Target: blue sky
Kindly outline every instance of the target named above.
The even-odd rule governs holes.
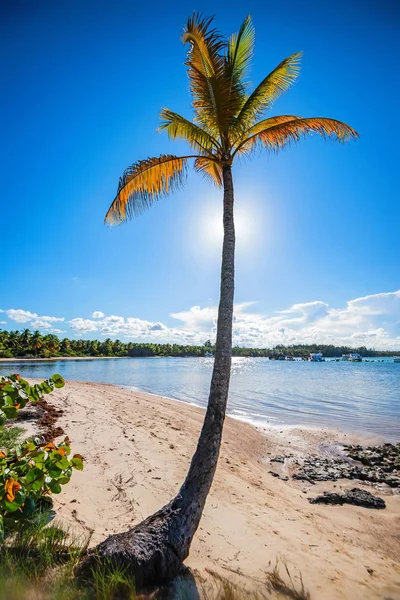
[[[398,188],[395,184],[398,154],[393,118],[398,108],[397,59],[399,4],[393,1],[359,1],[330,3],[311,0],[281,3],[240,2],[162,3],[50,1],[3,1],[0,11],[2,55],[8,57],[3,68],[1,175],[2,252],[1,327],[57,329],[60,335],[95,337],[113,334],[123,339],[200,340],[212,332],[219,287],[221,193],[192,173],[184,190],[162,201],[138,219],[111,230],[103,225],[104,215],[115,194],[119,176],[135,160],[167,152],[185,152],[184,144],[171,142],[156,130],[160,109],[165,106],[189,117],[191,112],[180,33],[192,9],[216,15],[216,24],[227,35],[238,29],[246,14],[251,13],[256,29],[256,47],[251,79],[255,84],[287,56],[302,49],[304,55],[300,80],[277,102],[272,113],[333,117],[347,122],[360,133],[360,140],[343,146],[312,137],[274,156],[263,154],[234,168],[238,235],[236,283],[237,322],[247,323],[235,339],[247,345],[266,345],[280,341],[339,340],[365,341],[367,345],[400,347],[399,278],[400,253]],[[302,322],[283,324],[277,318],[290,314]],[[93,320],[93,311],[106,315]],[[332,314],[341,325],[332,325]]]

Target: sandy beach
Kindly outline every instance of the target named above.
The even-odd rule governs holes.
[[[256,586],[265,580],[265,571],[273,569],[277,560],[286,562],[294,579],[298,580],[300,572],[312,599],[337,600],[400,599],[400,495],[387,490],[377,492],[369,486],[356,484],[384,498],[387,506],[385,510],[372,510],[348,505],[338,506],[311,505],[307,499],[325,491],[338,491],[355,487],[355,481],[320,482],[315,485],[290,479],[286,482],[269,473],[278,469],[269,460],[278,455],[316,455],[335,447],[336,442],[360,442],[345,435],[326,430],[274,429],[258,431],[251,425],[227,417],[218,468],[201,523],[186,564],[201,575],[208,569],[246,585]],[[71,482],[55,500],[58,518],[69,524],[78,532],[93,530],[91,544],[97,543],[110,534],[126,530],[163,505],[176,493],[184,477],[197,440],[204,413],[202,409],[160,397],[103,384],[67,382],[66,387],[52,393],[51,402],[65,411],[58,423],[70,437],[73,450],[85,456],[84,472],[74,472]]]

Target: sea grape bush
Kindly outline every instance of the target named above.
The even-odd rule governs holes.
[[[4,539],[5,532],[10,531],[33,519],[41,511],[52,504],[50,496],[61,492],[62,486],[69,482],[73,469],[83,470],[83,456],[76,454],[71,457],[70,441],[67,436],[59,445],[54,442],[46,443],[37,437],[23,442],[10,449],[0,449],[0,540]],[[41,399],[44,394],[49,394],[56,388],[62,388],[65,383],[62,377],[56,374],[46,381],[31,386],[17,374],[0,378],[0,431],[9,419],[15,419],[20,409],[25,407],[28,402],[35,402]]]

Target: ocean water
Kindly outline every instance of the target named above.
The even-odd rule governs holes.
[[[290,426],[295,425],[336,428],[346,431],[377,434],[388,441],[400,441],[400,365],[388,360],[357,363],[327,361],[322,363],[274,361],[262,358],[234,358],[227,414],[259,426]],[[55,373],[60,373],[65,379],[108,383],[157,394],[201,406],[206,405],[212,368],[213,358],[130,358],[122,359],[34,362],[25,363],[17,362],[0,363],[0,375],[18,371],[24,377],[46,378]]]

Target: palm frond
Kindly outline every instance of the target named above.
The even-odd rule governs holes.
[[[123,175],[120,179],[117,194],[106,215],[105,222],[111,225],[120,223],[133,216],[138,215],[151,206],[153,202],[170,193],[180,188],[186,180],[187,170],[187,159],[197,157],[193,156],[178,157],[173,155],[161,155],[161,156],[138,161],[126,169]]]
[[[240,81],[243,85],[245,82],[245,77],[246,73],[249,69],[254,50],[255,34],[255,30],[249,15],[243,23],[238,33],[231,36],[228,41],[228,47],[226,69],[228,75],[232,81]]]
[[[268,118],[260,121],[251,127],[246,131],[237,139],[233,141],[233,148],[237,148],[240,153],[245,152],[247,146],[251,147],[251,140],[254,140],[254,143],[256,143],[256,134],[276,125],[301,118],[302,117],[291,115],[281,115]],[[247,145],[246,142],[250,143]]]
[[[207,157],[200,157],[195,160],[194,167],[197,172],[202,174],[218,187],[222,187],[223,183],[223,179],[222,168],[219,162],[213,160]]]
[[[249,128],[276,100],[281,94],[288,90],[298,76],[300,68],[300,61],[302,53],[296,53],[287,58],[278,65],[255,89],[246,101],[238,116],[234,127],[242,134],[244,130]]]
[[[222,77],[224,62],[223,53],[226,43],[218,31],[210,28],[214,17],[203,18],[201,14],[195,13],[188,20],[182,39],[184,44],[189,44],[189,48],[186,62],[196,118],[194,119],[206,130],[216,137],[220,136],[220,126],[218,120],[219,109],[218,102],[221,95],[217,81]]]
[[[223,52],[226,46],[226,42],[220,32],[216,29],[209,29],[215,17],[204,17],[199,13],[193,13],[192,17],[188,19],[185,30],[182,36],[182,40],[184,44],[189,44],[188,61],[201,73],[206,77],[211,77],[216,76],[223,63]]]
[[[258,143],[270,150],[278,150],[293,142],[296,142],[308,135],[315,133],[325,138],[340,142],[345,142],[358,137],[358,133],[348,125],[340,121],[327,118],[294,118],[265,128],[250,136],[237,147],[234,153],[250,153]]]
[[[162,121],[158,130],[166,130],[170,138],[175,139],[180,138],[186,141],[197,151],[204,153],[220,150],[220,144],[209,133],[200,127],[178,114],[173,112],[166,108],[161,111],[160,117]]]

